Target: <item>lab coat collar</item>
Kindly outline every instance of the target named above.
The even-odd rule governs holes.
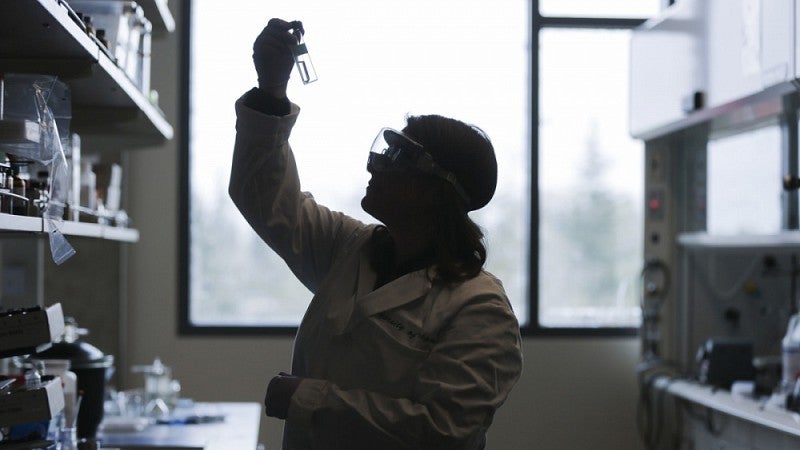
[[[395,308],[424,297],[430,290],[432,286],[431,278],[435,275],[435,269],[427,268],[408,273],[374,290],[377,276],[371,265],[368,254],[362,254],[359,261],[358,279],[356,281],[356,293],[345,300],[340,300],[329,309],[328,318],[334,335],[340,335],[349,331],[356,325],[366,318],[382,312]]]
[[[367,293],[356,300],[357,310],[365,317],[371,316],[390,309],[396,308],[425,296],[430,291],[432,284],[430,280],[430,270],[426,268],[406,274],[382,286],[377,289]]]

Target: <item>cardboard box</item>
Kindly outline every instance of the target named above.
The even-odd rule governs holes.
[[[64,321],[63,312],[60,302],[46,308],[34,311],[19,312],[7,314],[0,316],[0,357],[4,357],[34,353],[48,348],[52,342],[64,334]]]
[[[40,388],[23,388],[12,390],[8,393],[0,394],[0,426],[11,426],[53,419],[64,407],[64,394],[60,377],[56,377],[51,380],[44,382]]]

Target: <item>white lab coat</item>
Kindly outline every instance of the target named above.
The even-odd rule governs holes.
[[[522,362],[519,326],[499,280],[484,271],[474,278],[453,286],[431,281],[429,269],[412,272],[375,290],[376,274],[370,263],[370,238],[377,225],[368,225],[317,204],[310,195],[301,192],[295,161],[287,141],[300,109],[293,103],[290,115],[281,117],[266,115],[246,107],[240,98],[236,105],[237,132],[229,192],[232,198],[252,227],[284,260],[314,296],[296,335],[291,373],[304,378],[292,398],[285,424],[283,448],[294,450],[317,449],[480,449],[497,408],[504,402],[520,375]]]

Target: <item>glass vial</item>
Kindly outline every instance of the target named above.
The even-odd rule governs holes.
[[[96,178],[96,175],[93,170],[91,162],[86,161],[81,163],[80,202],[79,200],[80,206],[91,212],[96,211],[97,207]]]
[[[301,21],[294,21],[292,24],[292,32],[298,42],[292,47],[292,51],[297,69],[300,75],[303,84],[308,84],[317,80],[318,78],[315,70],[310,58],[304,38],[304,30]]]
[[[62,429],[61,434],[61,450],[78,450],[77,428],[73,427],[70,427]]]
[[[27,191],[30,180],[27,170],[27,166],[23,163],[11,163],[11,173],[12,177],[10,181],[11,185],[11,192],[10,201],[11,199],[10,210],[11,214],[24,216],[28,216],[28,204]]]
[[[10,182],[12,178],[11,173],[10,163],[8,159],[4,154],[0,154],[0,213],[10,213],[10,199],[8,195],[11,191],[11,184]]]

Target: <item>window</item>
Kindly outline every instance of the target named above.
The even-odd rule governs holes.
[[[234,101],[256,83],[251,57],[252,43],[271,16],[303,20],[310,55],[320,80],[304,87],[293,73],[289,97],[303,109],[291,137],[304,190],[312,192],[319,202],[367,221],[373,220],[359,209],[367,182],[366,159],[375,133],[383,126],[402,128],[406,114],[437,113],[480,126],[493,140],[502,176],[493,203],[472,216],[486,231],[489,249],[488,269],[503,279],[516,312],[523,318],[528,316],[527,273],[528,206],[529,110],[529,50],[530,8],[528,0],[509,0],[497,3],[474,0],[407,0],[388,2],[349,0],[333,4],[323,0],[281,6],[274,2],[198,0],[191,2],[189,122],[187,161],[186,212],[183,279],[182,320],[184,331],[244,331],[244,327],[292,327],[298,324],[312,295],[250,229],[226,195],[234,136]]]
[[[487,269],[502,279],[524,330],[541,333],[632,332],[639,322],[635,285],[641,261],[642,148],[627,136],[627,30],[643,20],[626,18],[656,13],[660,0],[626,2],[640,6],[612,19],[595,19],[596,11],[579,7],[603,2],[576,2],[574,11],[558,5],[566,2],[460,0],[371,2],[367,0],[347,0],[334,4],[320,0],[290,6],[243,0],[185,2],[186,62],[190,64],[186,82],[182,225],[181,312],[182,333],[255,333],[290,330],[298,324],[312,296],[245,223],[226,195],[234,136],[234,100],[255,84],[250,45],[271,16],[303,20],[311,58],[320,80],[304,87],[293,73],[288,95],[303,109],[291,137],[303,185],[320,203],[370,222],[359,206],[368,178],[365,168],[369,145],[380,126],[402,127],[405,114],[438,113],[478,125],[491,137],[497,152],[500,177],[496,196],[488,207],[471,214],[486,232],[489,254]],[[547,7],[560,17],[543,17],[533,11]]]
[[[532,279],[536,280],[538,296],[532,296],[532,331],[537,334],[568,335],[622,335],[635,333],[641,321],[639,306],[639,274],[642,263],[642,232],[643,146],[628,135],[628,86],[630,30],[658,12],[662,2],[621,0],[564,2],[539,0],[539,18],[534,20],[534,42],[539,51],[534,60],[539,83],[533,106],[537,112],[538,135],[534,142],[536,171],[533,175],[537,189],[532,195],[538,217],[535,223],[537,267],[532,268]]]

